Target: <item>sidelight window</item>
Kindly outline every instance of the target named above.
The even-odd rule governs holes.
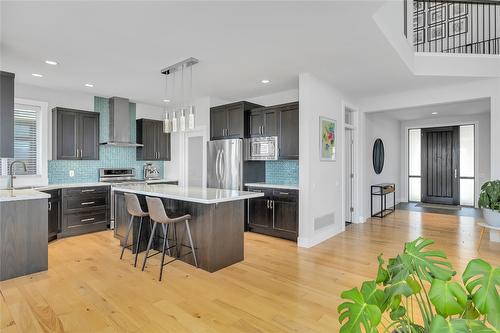
[[[408,159],[409,171],[408,173],[409,177],[409,183],[408,181],[409,188],[408,199],[412,202],[421,202],[421,129],[409,129],[408,139],[409,145],[408,149],[409,153],[409,161]]]

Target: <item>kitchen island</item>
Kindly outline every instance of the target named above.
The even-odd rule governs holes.
[[[262,193],[247,192],[209,188],[185,187],[172,185],[138,184],[119,185],[114,189],[115,201],[115,237],[120,238],[122,246],[126,240],[124,238],[129,221],[129,216],[126,209],[124,193],[133,193],[137,195],[144,211],[147,211],[145,196],[162,198],[168,215],[172,217],[188,214],[192,216],[190,226],[199,266],[206,271],[213,272],[241,261],[244,259],[244,230],[245,200],[262,196]],[[144,224],[139,247],[139,251],[145,251],[150,234],[150,229]],[[191,250],[182,247],[179,259],[194,266],[192,255],[182,256]],[[138,232],[138,223],[134,223],[132,235],[127,241],[127,245],[132,244],[132,238],[136,239]],[[178,225],[177,230],[177,237],[179,241],[185,233],[184,225]],[[160,243],[157,238],[154,245],[158,250]],[[161,228],[157,228],[156,235],[161,236]],[[169,237],[169,241],[173,241],[172,233]]]
[[[0,190],[0,281],[42,271],[47,270],[48,266],[48,259],[47,236],[48,232],[47,215],[47,211],[48,199],[51,195],[32,190]]]

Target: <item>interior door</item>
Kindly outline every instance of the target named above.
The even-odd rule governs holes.
[[[422,155],[421,163],[422,177],[421,189],[422,197],[422,202],[454,205],[458,205],[460,196],[459,161],[460,156],[459,135],[459,126],[451,127],[429,128],[422,129],[421,151]]]
[[[352,214],[353,216],[353,179],[354,175],[353,166],[353,143],[354,145],[353,136],[353,130],[349,128],[345,128],[345,173],[344,177],[345,181],[345,222],[352,223],[353,221]]]

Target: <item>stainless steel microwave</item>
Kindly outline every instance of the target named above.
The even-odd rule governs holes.
[[[278,140],[277,136],[272,136],[270,137],[265,137],[251,138],[245,139],[245,160],[252,161],[278,160]]]

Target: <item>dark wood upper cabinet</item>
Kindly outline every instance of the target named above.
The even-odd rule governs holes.
[[[290,103],[260,108],[251,110],[248,115],[248,137],[257,137],[278,136],[278,141],[279,152],[278,159],[299,159],[299,102]]]
[[[14,81],[15,77],[14,73],[0,71],[0,158],[14,158]]]
[[[278,137],[279,155],[280,159],[299,159],[299,105],[297,101],[286,105],[280,108],[279,115],[279,124]]]
[[[238,138],[244,138],[248,136],[248,113],[252,108],[262,107],[259,105],[243,101],[219,106],[210,109],[210,136],[211,140]]]
[[[60,160],[99,160],[99,122],[100,116],[98,112],[84,111],[57,107],[52,110],[53,122],[53,158]]]
[[[136,135],[137,143],[143,144],[143,147],[137,147],[136,154],[137,160],[146,160],[169,161],[171,158],[171,140],[170,133],[163,133],[163,123],[162,121],[147,119],[138,119],[136,122]]]

